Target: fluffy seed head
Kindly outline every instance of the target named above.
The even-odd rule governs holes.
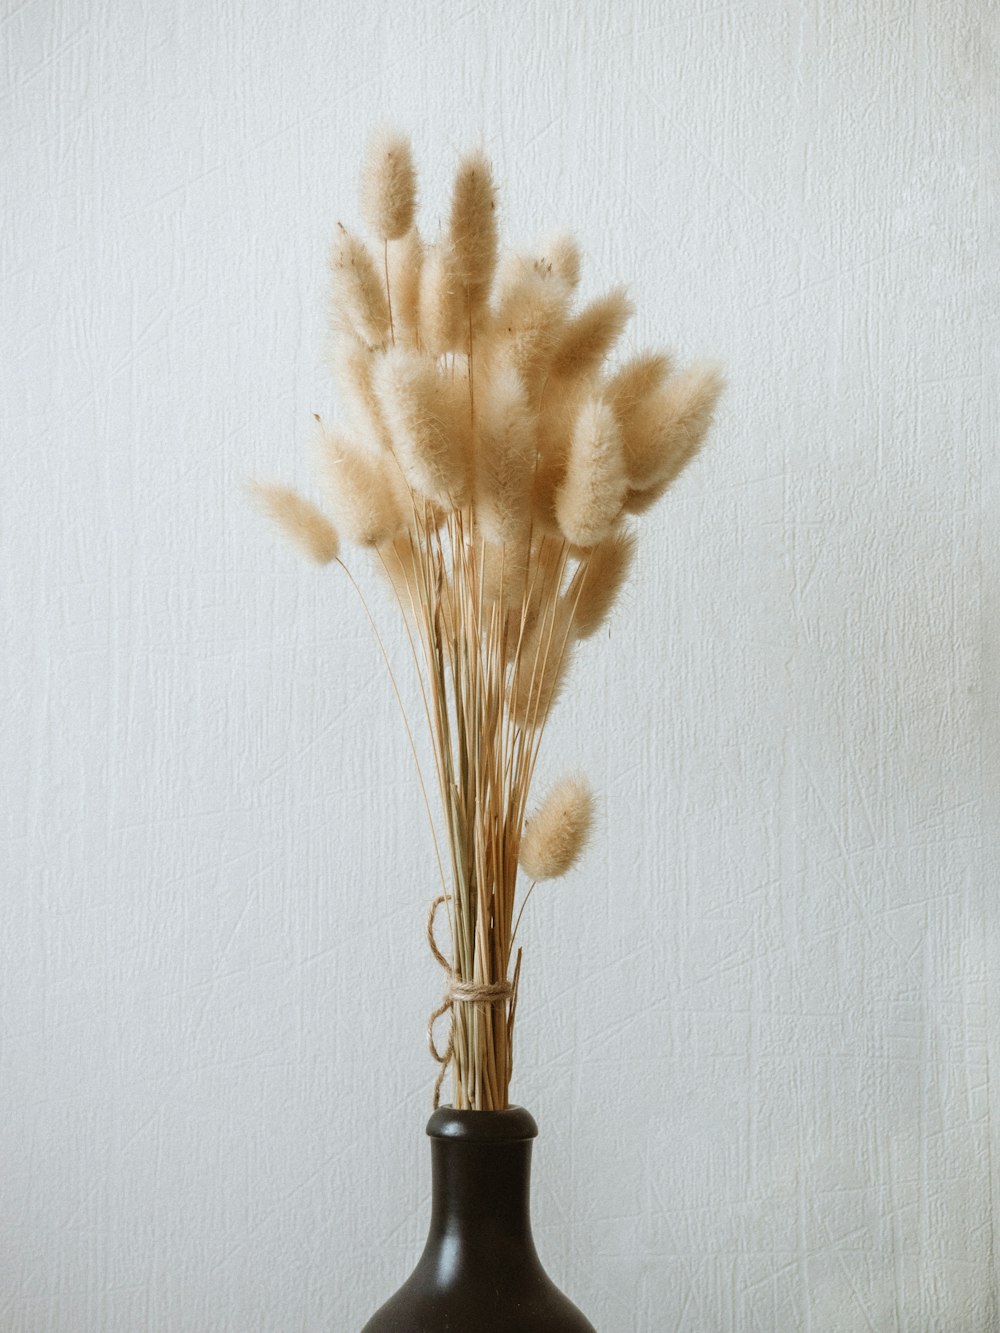
[[[666,489],[698,451],[711,425],[716,404],[724,382],[715,365],[697,365],[667,381],[665,386],[640,403],[623,427],[623,445],[630,489],[642,492],[659,488],[659,495]]]
[[[460,507],[469,497],[471,478],[471,450],[468,432],[468,401],[463,404],[453,382],[438,373],[433,360],[405,348],[397,347],[386,352],[376,371],[376,390],[394,440],[396,455],[408,481],[420,493],[450,508]]]
[[[517,724],[527,728],[542,727],[560,692],[567,673],[572,653],[572,623],[571,612],[564,598],[559,598],[554,604],[546,605],[543,601],[536,617],[525,626],[522,633],[518,626],[519,639],[510,686],[509,705],[511,715]],[[533,578],[529,570],[528,581]]]
[[[570,291],[574,291],[580,282],[581,260],[579,248],[574,238],[567,233],[560,233],[550,238],[542,248],[543,262],[550,266],[553,272],[567,287]]]
[[[635,554],[636,538],[633,531],[621,528],[611,534],[590,551],[577,568],[564,596],[572,609],[574,636],[581,639],[592,636],[606,620],[630,571]]]
[[[623,288],[615,288],[606,295],[592,302],[570,320],[561,338],[552,363],[552,372],[558,375],[581,376],[590,374],[597,370],[622,332],[634,309]]]
[[[419,302],[424,253],[423,243],[416,228],[411,228],[405,235],[398,239],[390,241],[388,247],[388,266],[393,315],[397,340],[404,339],[415,345],[419,342]]]
[[[374,374],[376,362],[381,354],[353,338],[341,337],[334,340],[331,356],[334,378],[355,439],[369,452],[377,455],[392,450],[392,440],[374,388]]]
[[[505,260],[500,277],[497,312],[492,325],[503,355],[521,376],[530,392],[541,385],[549,371],[553,356],[566,327],[569,299],[568,288],[529,257],[515,255]]]
[[[374,455],[360,450],[341,435],[321,430],[318,446],[321,475],[330,509],[340,531],[357,544],[367,546],[379,546],[389,543],[406,528],[408,505],[396,460],[389,454]]]
[[[420,340],[424,349],[435,357],[464,349],[467,342],[467,327],[463,328],[463,290],[457,274],[456,260],[447,242],[431,246],[425,255],[420,277],[419,298]]]
[[[477,520],[490,541],[501,544],[524,540],[531,517],[530,503],[535,461],[535,432],[521,380],[512,367],[501,365],[484,391],[485,401],[480,404],[476,446],[475,501]]]
[[[570,776],[558,781],[526,825],[520,845],[519,860],[521,867],[532,880],[547,880],[563,875],[577,862],[589,836],[593,814],[593,798],[588,785],[582,778]]]
[[[403,236],[412,226],[416,200],[416,178],[409,141],[406,137],[389,130],[383,130],[372,138],[362,170],[360,204],[362,216],[375,235],[382,241],[393,240]]]
[[[634,357],[625,362],[607,382],[602,395],[612,408],[620,425],[624,427],[631,417],[650,395],[660,388],[670,372],[671,366],[670,358],[664,353],[645,353]]]
[[[252,492],[263,510],[279,528],[306,556],[320,564],[328,564],[337,558],[339,551],[337,532],[327,518],[316,506],[292,489],[277,484],[252,483]]]
[[[363,244],[342,226],[338,224],[331,255],[332,295],[331,319],[335,332],[353,336],[372,347],[383,347],[389,335],[389,317],[384,281],[377,271],[371,256]]]
[[[600,399],[591,397],[585,402],[574,427],[566,473],[555,496],[555,512],[561,530],[572,544],[591,548],[605,537],[620,514],[627,486],[620,434],[610,407]]]
[[[449,227],[450,248],[454,256],[456,278],[468,292],[473,311],[485,301],[491,288],[497,263],[498,243],[495,191],[490,164],[482,153],[473,153],[462,159],[455,178]]]

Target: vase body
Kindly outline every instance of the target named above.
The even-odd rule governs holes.
[[[495,1112],[458,1111],[445,1107],[434,1112],[427,1127],[432,1153],[432,1213],[428,1238],[422,1256],[407,1282],[365,1325],[362,1333],[541,1333],[596,1333],[591,1324],[551,1282],[541,1265],[532,1240],[529,1205],[531,1147],[538,1130],[532,1115],[518,1106]]]

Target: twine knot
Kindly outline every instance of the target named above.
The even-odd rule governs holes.
[[[431,906],[427,921],[427,941],[432,954],[448,976],[442,1002],[430,1016],[427,1026],[428,1046],[432,1057],[441,1066],[434,1087],[433,1107],[438,1109],[441,1089],[449,1065],[454,1057],[454,1032],[455,1028],[454,1007],[456,1003],[495,1005],[505,1003],[514,992],[511,983],[505,980],[494,983],[467,982],[460,980],[456,971],[439,949],[435,938],[434,927],[438,908],[452,896],[445,894],[436,898]],[[434,1027],[438,1019],[447,1013],[450,1015],[447,1045],[443,1051],[439,1050],[434,1038]]]

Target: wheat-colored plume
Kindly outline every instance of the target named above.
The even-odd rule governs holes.
[[[393,446],[392,437],[385,420],[374,386],[375,367],[381,354],[374,351],[366,344],[350,337],[336,336],[333,342],[331,356],[335,383],[340,393],[344,410],[352,428],[351,436],[373,454],[391,453]]]
[[[499,544],[483,539],[478,548],[478,557],[481,563],[481,577],[484,623],[489,624],[489,617],[495,612],[506,621],[507,641],[504,647],[505,657],[509,657],[516,645],[520,622],[520,616],[528,574],[528,551],[522,543]],[[500,633],[501,628],[499,620],[495,632]]]
[[[479,415],[475,464],[475,506],[477,522],[493,543],[522,542],[531,521],[531,495],[535,469],[536,445],[533,420],[528,408],[523,383],[512,367],[500,365],[497,370]]]
[[[335,329],[359,339],[373,347],[383,347],[389,336],[389,312],[384,278],[379,275],[372,258],[362,242],[339,223],[331,253],[332,295],[332,321]]]
[[[252,491],[266,514],[279,528],[306,556],[320,564],[327,564],[338,558],[339,544],[337,532],[321,510],[294,490],[280,485],[259,482],[252,485]]]
[[[467,428],[458,411],[449,382],[437,370],[432,359],[398,346],[386,353],[376,370],[376,387],[386,420],[393,434],[397,458],[408,481],[423,495],[452,509],[463,505],[468,498],[471,480],[471,461],[467,447]]]
[[[571,292],[579,285],[581,270],[581,257],[577,241],[569,233],[560,233],[548,239],[542,250],[542,259]]]
[[[447,242],[438,242],[425,251],[420,277],[419,296],[419,323],[421,344],[434,358],[466,347],[468,337],[467,328],[464,318],[464,293],[457,271],[457,262]]]
[[[634,309],[623,288],[617,288],[591,303],[570,320],[561,338],[552,362],[553,374],[568,376],[583,376],[597,371],[622,332]]]
[[[412,228],[403,237],[389,242],[387,255],[388,277],[397,337],[402,337],[415,346],[419,344],[420,328],[420,293],[424,254],[423,242],[416,228]]]
[[[455,179],[449,227],[450,250],[454,258],[454,275],[466,293],[468,304],[466,313],[468,319],[474,319],[489,294],[497,265],[498,243],[495,191],[490,164],[481,153],[473,153],[462,159]]]
[[[524,256],[514,256],[505,263],[501,274],[495,328],[504,357],[520,374],[530,394],[535,394],[548,375],[555,352],[566,325],[570,294],[568,288],[546,268],[539,268],[535,261]]]
[[[542,605],[533,620],[525,626],[518,645],[515,666],[511,679],[509,706],[511,715],[519,725],[531,728],[543,726],[565,683],[572,654],[572,609],[561,598],[552,605]]]
[[[641,402],[623,427],[623,444],[630,489],[635,492],[661,495],[698,451],[711,424],[716,403],[723,385],[719,371],[713,365],[700,365],[673,377],[660,389]]]
[[[381,242],[392,241],[405,235],[412,228],[416,202],[416,180],[409,139],[391,130],[383,130],[372,138],[362,171],[360,197],[361,213],[366,223]]]
[[[411,508],[407,491],[402,481],[398,463],[390,454],[375,456],[359,449],[343,436],[321,429],[318,445],[320,471],[328,504],[339,532],[358,545],[375,547],[390,543],[407,528]]]
[[[606,620],[628,576],[633,562],[636,544],[635,532],[622,527],[609,535],[583,557],[568,586],[565,596],[572,610],[573,630],[575,637],[584,639],[594,634]]]
[[[637,410],[663,383],[670,373],[671,359],[666,353],[645,353],[629,359],[609,378],[602,395],[612,408],[623,429]]]
[[[574,431],[588,395],[589,387],[587,381],[552,379],[545,381],[538,413],[537,434],[538,453],[533,490],[533,516],[538,529],[550,536],[562,539],[564,535],[556,515],[556,498],[565,477]]]
[[[581,777],[568,776],[558,782],[526,825],[520,846],[519,859],[522,868],[531,880],[546,880],[562,876],[577,862],[586,844],[591,828],[593,812],[593,798],[588,785]]]
[[[560,528],[570,543],[582,547],[592,547],[604,538],[620,515],[627,488],[627,481],[620,434],[611,408],[599,398],[590,398],[582,407],[574,427],[565,476],[556,494],[555,509]]]

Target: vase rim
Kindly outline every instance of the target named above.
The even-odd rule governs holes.
[[[450,1106],[442,1106],[433,1112],[427,1124],[426,1134],[433,1138],[485,1142],[530,1140],[538,1136],[538,1128],[534,1117],[523,1107],[512,1105],[503,1110],[495,1111],[457,1110]]]

